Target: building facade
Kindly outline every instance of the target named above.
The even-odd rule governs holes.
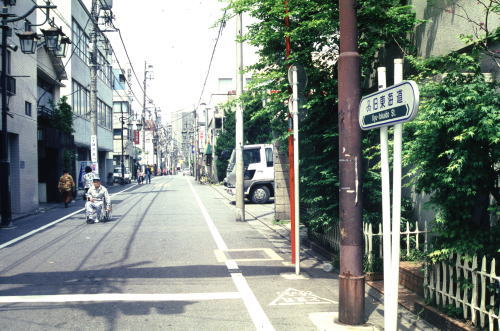
[[[11,116],[7,116],[8,146],[8,154],[10,165],[10,179],[11,209],[14,214],[28,212],[38,207],[38,173],[37,150],[37,114],[36,110],[37,98],[37,54],[23,54],[20,49],[15,50],[11,47],[8,51],[6,72],[8,76],[7,92],[8,96],[8,109]],[[19,16],[25,14],[34,4],[28,1],[19,1],[15,6],[9,6],[9,12]],[[19,40],[14,32],[8,39],[8,44],[19,46]],[[36,24],[37,10],[26,18],[31,23]],[[18,26],[10,25],[11,28],[23,26],[21,21]]]
[[[135,166],[137,157],[134,142],[134,130],[133,125],[135,122],[134,112],[132,106],[131,99],[127,92],[127,86],[125,73],[118,69],[114,69],[113,98],[113,162],[115,167],[122,167],[122,156],[124,165],[135,177]]]
[[[61,94],[68,96],[68,102],[72,106],[74,117],[73,125],[74,131],[74,142],[76,147],[75,158],[75,171],[79,171],[80,161],[90,161],[90,145],[91,129],[90,116],[91,112],[90,95],[91,85],[90,72],[91,68],[90,63],[90,41],[92,22],[88,6],[82,0],[55,0],[51,1],[58,7],[58,12],[66,21],[63,30],[72,39],[71,51],[65,62],[68,82],[61,90]],[[112,110],[113,102],[113,73],[111,64],[112,54],[111,44],[104,34],[99,33],[97,47],[98,51],[97,60],[98,65],[97,84],[97,114],[98,130],[97,135],[99,167],[99,175],[104,182],[112,182],[113,160],[113,136],[112,132],[113,122]]]

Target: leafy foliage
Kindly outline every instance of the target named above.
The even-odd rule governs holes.
[[[290,64],[299,63],[305,67],[309,78],[308,87],[304,94],[307,99],[302,106],[305,113],[300,124],[300,159],[301,204],[304,211],[303,219],[311,229],[320,230],[325,229],[338,221],[338,119],[336,106],[337,100],[337,73],[339,14],[338,2],[323,0],[288,0],[289,26],[285,24],[286,9],[284,1],[264,0],[234,0],[228,6],[229,12],[245,12],[256,19],[242,39],[258,49],[259,61],[246,69],[253,72],[252,83],[242,99],[244,103],[258,104],[251,114],[252,119],[262,118],[273,131],[275,138],[283,143],[288,136],[288,116],[287,101],[290,95],[290,87],[287,80],[287,71]],[[361,56],[361,72],[366,81],[376,65],[376,57],[383,47],[396,45],[410,52],[410,42],[407,37],[416,23],[415,15],[408,6],[402,6],[400,0],[359,0],[358,9],[359,48]],[[380,220],[379,177],[370,167],[377,165],[376,150],[368,149],[374,142],[377,136],[367,132],[363,143],[369,154],[369,160],[365,165],[365,185],[364,194],[371,198],[366,200],[364,217],[367,222]],[[288,36],[291,41],[291,54],[287,58],[285,40]],[[261,101],[265,99],[265,105],[260,107]]]
[[[59,101],[57,105],[54,107],[54,111],[52,119],[52,126],[66,133],[70,134],[74,132],[73,125],[73,117],[72,108],[67,102],[67,97],[63,96]]]
[[[452,53],[446,56],[427,59],[413,59],[412,63],[419,73],[415,78],[419,82],[421,93],[421,102],[417,119],[406,125],[405,162],[413,167],[409,175],[413,178],[417,190],[431,194],[431,203],[438,213],[436,229],[439,235],[436,250],[430,255],[436,260],[451,253],[472,254],[494,254],[500,245],[500,225],[490,226],[490,212],[499,212],[498,203],[500,197],[498,188],[499,170],[498,165],[500,153],[499,145],[500,139],[500,98],[498,92],[498,83],[486,81],[480,70],[478,52],[467,54]],[[495,198],[496,202],[490,201],[490,194]]]

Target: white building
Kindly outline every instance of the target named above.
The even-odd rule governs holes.
[[[38,207],[38,174],[37,151],[37,114],[36,110],[37,98],[37,54],[23,54],[20,49],[16,51],[8,50],[7,67],[8,82],[7,86],[9,114],[13,116],[7,116],[8,146],[8,151],[10,166],[10,179],[11,209],[14,214],[28,212]],[[19,16],[25,14],[34,4],[29,1],[18,1],[16,6],[9,6],[9,12]],[[9,44],[20,46],[19,42],[14,29],[12,36],[8,37]],[[27,17],[28,22],[36,23],[36,11]],[[23,21],[9,25],[12,28],[23,28]]]
[[[130,96],[128,95],[126,82],[127,78],[123,72],[119,69],[115,69],[114,72],[113,95],[113,134],[114,144],[113,153],[114,167],[121,167],[122,150],[123,152],[123,162],[126,168],[128,168],[135,176],[135,171],[134,167],[136,157],[135,152],[133,128],[130,128],[128,124],[133,125],[135,119]]]
[[[60,90],[62,95],[67,95],[74,112],[74,142],[76,146],[76,166],[79,161],[90,161],[90,138],[91,134],[90,115],[91,111],[90,98],[90,35],[92,24],[89,8],[82,0],[52,0],[53,4],[57,6],[57,15],[66,20],[62,31],[71,37],[72,43],[70,51],[65,61],[68,78],[68,84]],[[112,86],[113,80],[111,61],[112,52],[110,42],[103,34],[99,34],[97,46],[98,50],[97,60],[99,65],[97,83],[97,110],[98,132],[97,136],[98,144],[99,174],[104,182],[109,181],[113,170],[113,153],[112,116],[113,94]]]

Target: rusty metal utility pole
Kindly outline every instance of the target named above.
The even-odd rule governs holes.
[[[364,323],[364,278],[362,262],[363,256],[362,211],[362,179],[361,156],[361,132],[358,122],[358,118],[360,95],[360,57],[357,47],[357,33],[356,0],[339,0],[340,20],[340,51],[338,75],[339,109],[339,163],[340,191],[339,200],[341,241],[340,248],[339,304],[339,321],[344,324],[359,325]]]

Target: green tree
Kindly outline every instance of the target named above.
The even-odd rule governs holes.
[[[234,0],[228,7],[230,13],[245,12],[255,18],[256,22],[250,25],[248,32],[243,39],[258,49],[259,61],[247,69],[253,72],[252,83],[242,99],[245,103],[252,102],[256,104],[266,100],[265,105],[254,108],[251,118],[264,118],[275,134],[276,139],[285,140],[288,136],[288,111],[286,102],[290,95],[287,77],[287,71],[290,64],[299,63],[305,67],[309,78],[308,92],[306,91],[305,114],[301,123],[301,159],[300,163],[301,179],[301,202],[305,212],[304,219],[310,228],[319,229],[330,226],[338,220],[338,122],[336,106],[337,100],[337,71],[339,15],[337,2],[322,0],[288,0],[290,26],[285,26],[285,2],[270,0]],[[377,63],[377,55],[386,47],[398,47],[410,52],[410,42],[408,36],[416,22],[415,16],[410,7],[401,5],[400,0],[359,0],[358,4],[359,34],[359,45],[361,57],[361,70],[366,82]],[[372,183],[378,179],[371,169],[365,168],[365,195],[369,195],[372,202],[365,205],[365,220],[378,220],[379,207],[373,197],[380,197],[379,186]],[[286,58],[285,47],[285,35],[290,37],[292,51],[290,57]],[[377,135],[367,134],[364,141],[366,147],[371,146]],[[372,157],[368,167],[376,164],[375,157]],[[368,149],[368,153],[375,154],[376,150]]]
[[[63,96],[54,108],[54,110],[51,122],[51,126],[58,129],[63,132],[70,134],[74,132],[73,125],[73,117],[72,108],[67,102],[67,97]]]
[[[421,101],[417,118],[406,125],[405,160],[412,170],[409,174],[412,178],[417,190],[430,194],[430,201],[437,213],[437,230],[439,234],[436,249],[431,256],[435,258],[445,257],[450,253],[475,254],[494,254],[500,245],[500,226],[490,224],[490,212],[498,213],[498,202],[500,198],[498,184],[500,170],[498,166],[500,151],[500,98],[498,93],[499,83],[487,81],[481,72],[479,64],[479,52],[474,50],[466,54],[452,53],[445,56],[426,59],[413,59],[413,64],[419,74],[414,77],[419,83],[421,94]],[[492,195],[496,201],[489,200]]]

